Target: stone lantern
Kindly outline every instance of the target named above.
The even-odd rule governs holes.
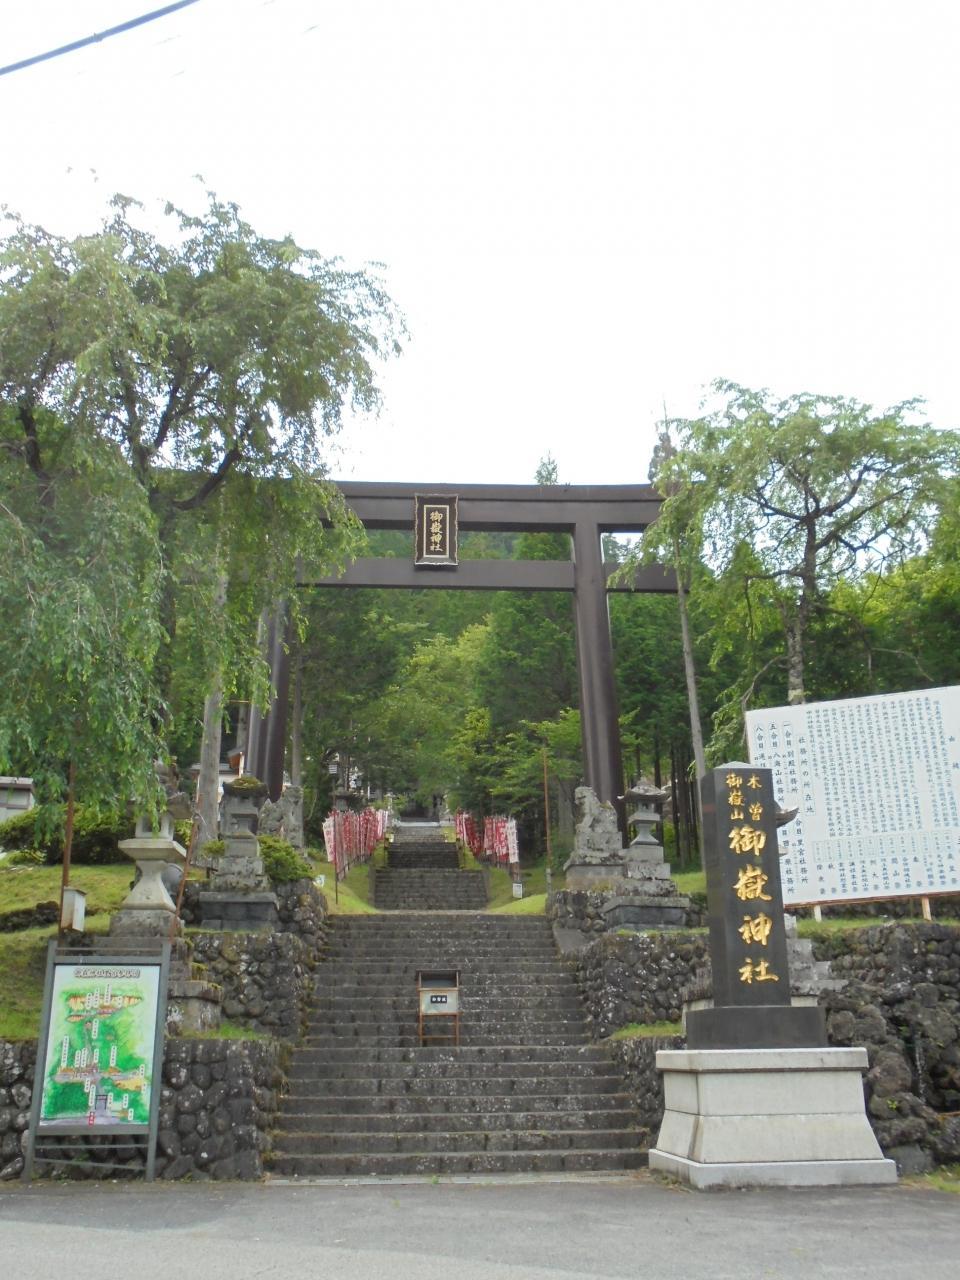
[[[173,815],[166,810],[160,817],[158,828],[154,829],[144,816],[137,819],[134,838],[119,841],[119,848],[136,863],[140,876],[110,923],[110,935],[166,938],[182,935],[182,924],[176,917],[176,907],[168,889],[168,883],[175,887],[183,870],[187,851],[175,840]],[[169,873],[172,867],[180,875]]]

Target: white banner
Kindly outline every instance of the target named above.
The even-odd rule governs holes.
[[[745,715],[750,762],[773,771],[774,794],[784,807],[800,806],[799,816],[779,832],[784,903],[793,904],[960,892],[960,685],[919,691],[753,711]]]

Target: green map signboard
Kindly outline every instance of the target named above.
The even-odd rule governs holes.
[[[37,1128],[42,1131],[83,1125],[116,1129],[150,1126],[151,1100],[160,1082],[154,1079],[161,971],[161,963],[133,961],[118,963],[93,958],[82,962],[54,961],[49,993],[49,1018]]]

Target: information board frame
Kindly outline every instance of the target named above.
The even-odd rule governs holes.
[[[747,711],[746,730],[750,762],[757,767],[773,767],[778,801],[788,806],[799,805],[798,817],[782,831],[784,903],[792,907],[919,898],[927,917],[931,897],[960,894],[960,686],[948,686]]]
[[[113,1139],[116,1146],[128,1146],[138,1139],[146,1141],[145,1179],[154,1180],[171,945],[168,941],[139,952],[132,946],[116,952],[99,952],[60,946],[55,938],[48,945],[43,1002],[23,1177],[29,1181],[36,1163],[64,1163],[63,1151],[77,1148],[69,1143],[60,1144],[54,1156],[41,1155],[37,1149],[39,1141],[87,1136]],[[99,1028],[104,1018],[125,1016],[127,1038],[139,1038],[139,1043],[125,1045],[117,1028],[103,1038],[103,1048],[109,1048],[109,1066],[99,1070],[99,1045],[88,1065],[87,1046],[77,1049],[68,1033],[61,1037],[61,1071],[51,1073],[56,1058],[51,1033],[59,1034],[66,1022],[83,1025],[82,1039],[99,1039]],[[55,1117],[56,1099],[51,1085],[75,1088],[85,1077],[84,1092],[95,1095],[85,1120]],[[122,1088],[125,1078],[130,1087],[126,1094],[149,1091],[147,1108],[117,1108],[111,1104],[112,1095],[98,1092],[95,1084],[107,1074]],[[131,1072],[130,1062],[118,1066],[118,1050],[126,1048],[125,1059],[143,1045],[136,1072]],[[55,1080],[67,1071],[78,1078],[68,1081]],[[139,982],[143,995],[127,989]],[[74,1064],[69,1066],[70,1049],[74,1049]],[[104,1161],[102,1168],[120,1167]]]

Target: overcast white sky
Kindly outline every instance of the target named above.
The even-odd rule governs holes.
[[[331,471],[343,479],[531,482],[539,457],[551,450],[566,482],[644,482],[658,415],[695,413],[704,385],[719,375],[784,393],[803,390],[848,394],[878,405],[920,395],[938,426],[960,425],[958,376],[960,3],[949,0],[218,0],[199,4],[108,41],[0,79],[0,199],[30,218],[64,233],[93,229],[111,191],[187,201],[197,173],[267,234],[291,233],[302,243],[355,264],[377,260],[412,332],[407,354],[384,370],[381,419],[351,423]],[[163,0],[26,0],[0,6],[0,65],[159,8]]]

